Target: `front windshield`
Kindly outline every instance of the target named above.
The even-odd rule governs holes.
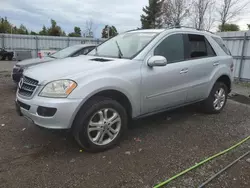
[[[79,50],[80,48],[81,50],[81,46],[77,45],[73,45],[75,46],[71,46],[63,49],[48,56],[50,57],[57,58],[59,59],[68,57],[73,53]]]
[[[131,58],[143,49],[157,34],[156,32],[129,32],[131,33],[126,33],[118,35],[119,36],[114,37],[107,41],[102,44],[95,49],[91,51],[88,55],[102,56],[106,57],[121,58]]]

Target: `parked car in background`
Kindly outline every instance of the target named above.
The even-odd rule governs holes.
[[[39,51],[37,56],[40,58],[42,58],[48,56],[57,52],[57,50],[41,50]]]
[[[12,52],[6,51],[5,49],[1,48],[0,49],[0,60],[12,60],[14,55],[14,53]]]
[[[24,70],[25,69],[31,66],[37,65],[38,64],[52,61],[69,57],[75,57],[80,55],[84,55],[88,53],[90,51],[95,48],[96,45],[94,44],[83,44],[79,45],[76,45],[65,48],[50,55],[40,58],[35,58],[21,61],[15,64],[15,65],[13,68],[12,74],[12,78],[15,83],[17,83],[19,82]]]
[[[74,136],[79,145],[89,151],[102,151],[110,148],[117,144],[126,129],[128,120],[144,117],[153,114],[194,103],[201,102],[203,110],[208,113],[217,113],[221,112],[227,101],[228,94],[231,90],[233,75],[233,59],[228,51],[221,47],[217,41],[220,37],[210,33],[187,28],[136,30],[123,33],[108,40],[97,47],[86,55],[72,59],[65,59],[43,65],[32,67],[24,72],[24,76],[20,82],[16,97],[16,107],[19,114],[27,117],[39,126],[51,129],[71,129]]]
[[[14,54],[14,58],[13,59],[17,61],[22,61],[27,59],[31,59],[32,57],[32,52],[28,50],[15,50]]]

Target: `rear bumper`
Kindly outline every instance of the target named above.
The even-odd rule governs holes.
[[[17,103],[21,102],[19,115],[21,115],[29,119],[39,126],[50,129],[70,129],[75,112],[78,108],[81,102],[81,99],[71,99],[65,98],[61,99],[47,98],[35,96],[33,99],[29,100],[21,98],[17,93],[16,101],[18,101]],[[45,116],[39,115],[39,107],[51,108],[56,109],[56,112],[51,116]]]

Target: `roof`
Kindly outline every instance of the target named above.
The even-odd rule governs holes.
[[[166,30],[164,29],[139,29],[135,30],[131,30],[126,32],[134,32],[132,33],[137,32],[142,32],[147,33],[145,32],[152,33],[160,33]]]
[[[202,30],[198,30],[194,28],[184,27],[178,27],[180,28],[176,27],[178,28],[172,28],[156,29],[141,29],[126,31],[129,32],[149,32],[153,33],[151,32],[160,33],[165,31],[168,32],[172,32],[176,31],[176,32],[180,31],[193,32],[204,34],[207,34],[213,36],[218,36],[209,31]]]

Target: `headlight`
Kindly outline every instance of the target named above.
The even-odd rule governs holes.
[[[58,98],[66,98],[77,86],[76,82],[75,82],[71,80],[56,80],[58,81],[53,81],[44,86],[44,87],[40,93],[39,96],[45,97]]]

